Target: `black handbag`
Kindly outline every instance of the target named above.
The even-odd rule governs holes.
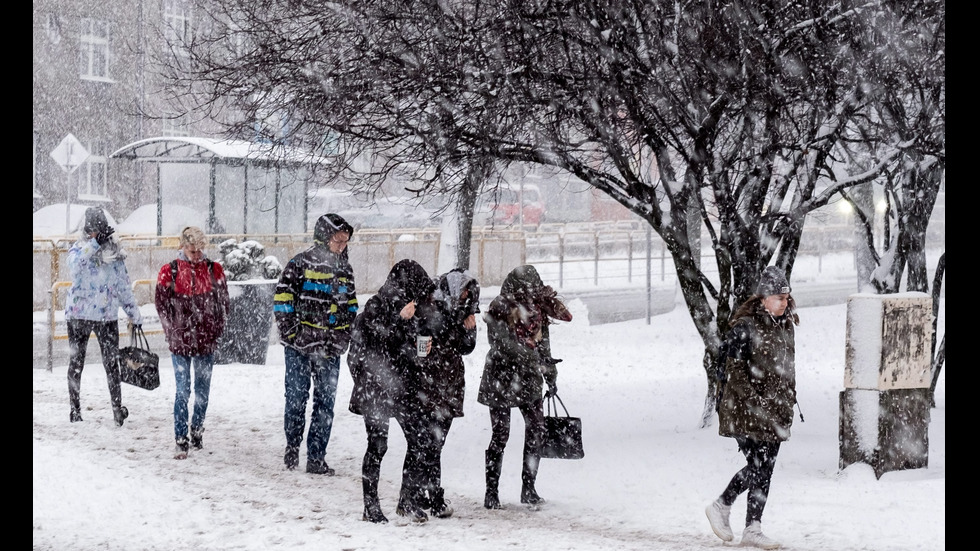
[[[119,366],[121,382],[149,390],[153,390],[160,386],[159,365],[159,356],[149,350],[149,343],[141,327],[135,327],[131,330],[130,345],[119,350]]]
[[[584,458],[584,452],[582,436],[582,424],[580,418],[570,416],[561,398],[556,395],[546,399],[547,405],[546,414],[544,418],[545,424],[545,431],[540,456],[542,458],[579,459]],[[558,414],[556,402],[560,404],[565,413],[564,417]]]

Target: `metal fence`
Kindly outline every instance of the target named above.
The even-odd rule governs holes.
[[[642,223],[627,221],[611,223],[572,224],[543,224],[534,230],[518,231],[489,228],[474,228],[471,244],[471,271],[484,287],[498,286],[513,267],[526,263],[533,263],[556,275],[558,287],[607,284],[612,281],[628,284],[645,282],[649,276],[652,281],[669,282],[676,278],[672,260],[662,240]],[[416,259],[431,275],[437,272],[441,239],[440,229],[394,229],[390,230],[359,230],[352,237],[348,251],[356,272],[359,293],[374,293],[384,281],[392,265],[402,258]],[[70,280],[65,259],[71,241],[35,239],[33,251],[33,311],[47,310],[66,289],[57,283]],[[159,268],[173,259],[177,248],[178,237],[144,237],[123,237],[128,256],[126,263],[131,279],[155,281]],[[827,254],[853,251],[854,239],[853,225],[815,225],[804,231],[799,254],[819,258]],[[253,239],[263,244],[266,254],[274,256],[283,263],[312,244],[312,234],[249,235],[233,234],[211,236],[214,247],[226,239]],[[702,248],[702,265],[710,279],[714,265],[711,243],[705,238]],[[153,284],[136,288],[138,303],[152,303]],[[930,235],[930,241],[944,250],[944,230]]]
[[[437,274],[441,236],[439,229],[409,229],[405,230],[359,230],[353,236],[348,250],[351,264],[355,267],[359,292],[372,294],[381,286],[392,266],[400,259],[411,258],[417,261],[431,274]],[[526,243],[523,232],[474,228],[470,271],[485,285],[499,285],[512,268],[526,262]],[[68,290],[61,282],[70,281],[66,257],[72,241],[67,239],[34,239],[32,260],[33,278],[32,294],[34,311],[48,310],[52,304],[64,303],[60,297]],[[127,254],[126,264],[131,280],[156,280],[159,268],[174,259],[178,245],[178,236],[137,236],[121,238]],[[227,234],[210,236],[214,249],[225,239],[256,240],[264,246],[266,255],[275,256],[282,264],[312,244],[312,234],[292,234],[258,235]],[[153,285],[135,288],[138,304],[153,302]]]

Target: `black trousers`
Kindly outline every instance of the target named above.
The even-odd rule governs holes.
[[[525,422],[522,477],[523,484],[533,486],[537,475],[540,458],[540,450],[545,430],[544,422],[543,397],[534,402],[519,407]],[[492,431],[490,444],[487,451],[490,456],[501,458],[509,438],[511,417],[511,408],[505,407],[491,407],[489,411]]]
[[[70,357],[67,375],[70,405],[72,411],[80,411],[80,388],[82,372],[85,364],[86,350],[90,335],[94,332],[100,347],[103,365],[105,370],[112,408],[117,410],[121,405],[121,397],[120,378],[118,366],[119,344],[118,321],[105,322],[101,321],[68,319],[67,323],[68,337],[70,349]]]
[[[430,498],[434,496],[434,492],[442,488],[441,479],[441,462],[442,452],[450,429],[453,422],[452,414],[443,414],[443,412],[434,412],[429,415],[427,420],[429,433],[426,438],[426,447],[423,452],[421,468],[425,477],[421,490],[426,492]]]
[[[432,441],[430,427],[425,417],[417,407],[400,407],[394,414],[396,420],[403,431],[407,444],[405,457],[403,462],[400,501],[407,504],[416,504],[430,476],[427,467],[426,457],[432,454]],[[388,437],[391,419],[385,414],[372,411],[365,411],[363,417],[367,434],[368,444],[362,465],[362,478],[365,503],[376,502],[378,498],[377,489],[380,477],[380,466],[388,447]]]
[[[741,493],[748,491],[747,498],[746,527],[754,521],[761,521],[762,516],[767,500],[777,455],[780,447],[780,442],[764,442],[745,437],[736,437],[736,441],[747,462],[746,466],[736,473],[727,486],[721,497],[724,504],[730,506]]]

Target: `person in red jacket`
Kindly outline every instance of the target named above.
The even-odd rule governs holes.
[[[204,423],[207,411],[215,349],[225,327],[230,305],[227,283],[222,266],[208,259],[203,250],[208,241],[201,228],[187,227],[181,232],[180,247],[175,260],[163,266],[159,271],[155,296],[155,304],[172,355],[176,384],[174,411],[174,423],[176,442],[175,459],[186,459],[190,445],[199,450],[203,447]],[[188,440],[188,406],[191,390],[191,373],[192,363],[194,371],[194,408]]]

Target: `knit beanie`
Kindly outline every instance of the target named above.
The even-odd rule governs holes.
[[[787,294],[791,292],[791,288],[783,270],[775,266],[769,266],[764,269],[761,275],[757,290],[757,294],[761,296],[767,296],[781,294]]]

